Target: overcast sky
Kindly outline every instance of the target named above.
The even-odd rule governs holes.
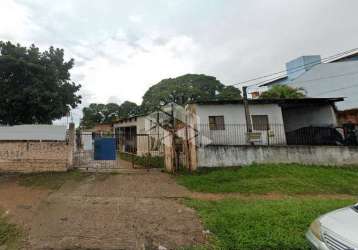
[[[84,104],[91,102],[121,102],[129,100],[140,104],[143,94],[149,87],[164,78],[174,77],[188,73],[201,73],[214,76],[227,85],[237,83],[258,76],[284,69],[284,62],[305,54],[319,54],[325,57],[347,50],[358,47],[358,0],[352,0],[136,0],[103,0],[99,1],[81,0],[0,0],[0,40],[8,40],[27,45],[33,43],[43,49],[47,49],[51,45],[65,49],[66,58],[75,58],[75,66],[72,72],[72,79],[83,86],[81,92],[84,97]]]

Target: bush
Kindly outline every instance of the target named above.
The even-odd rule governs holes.
[[[127,161],[133,161],[134,164],[142,166],[148,168],[164,168],[164,157],[162,156],[153,156],[149,154],[148,154],[141,156],[136,155],[132,154],[124,153],[120,153],[120,158]]]

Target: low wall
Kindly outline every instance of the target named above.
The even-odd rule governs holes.
[[[19,141],[0,141],[0,172],[23,172],[27,173],[31,172],[62,171],[66,171],[72,164],[73,150],[72,145],[68,145],[65,141],[55,142],[35,141],[31,142]]]
[[[198,159],[197,164],[198,167],[221,167],[247,165],[254,163],[292,163],[326,165],[349,165],[358,164],[358,147],[336,146],[222,146],[213,145],[209,146],[198,148],[197,155]]]

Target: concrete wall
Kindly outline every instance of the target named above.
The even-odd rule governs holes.
[[[198,143],[204,144],[212,142],[216,144],[233,145],[242,145],[247,144],[246,135],[246,122],[244,108],[242,104],[228,104],[224,105],[196,105],[197,127],[199,131],[199,135],[201,133],[202,125],[209,125],[209,116],[224,116],[225,126],[225,130],[216,130],[210,131],[210,135],[206,133],[207,140]],[[271,136],[270,140],[275,144],[286,144],[285,133],[283,126],[283,120],[281,108],[278,104],[257,104],[255,105],[250,105],[250,115],[268,115],[271,131]],[[267,133],[265,130],[262,134],[262,144],[266,144],[267,140]]]
[[[60,142],[55,142],[35,141],[31,142],[17,141],[0,141],[0,172],[27,172],[25,173],[34,172],[59,171],[65,171],[72,166],[73,146],[74,145],[68,144],[64,141]]]
[[[299,128],[311,126],[337,126],[337,121],[335,112],[332,106],[327,104],[327,105],[316,106],[304,107],[292,108],[281,111],[283,112],[283,118],[286,132],[290,132]]]
[[[358,164],[358,147],[328,146],[209,146],[205,147],[197,148],[197,163],[198,167],[223,167],[247,165],[254,163],[295,163],[306,164],[329,165],[335,165],[339,166],[344,165]]]

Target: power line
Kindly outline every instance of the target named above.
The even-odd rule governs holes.
[[[350,54],[355,51],[358,50],[358,48],[357,48],[350,50],[333,55],[325,58],[323,58],[320,60],[315,61],[308,64],[303,65],[291,68],[295,70],[289,72],[294,73],[299,71],[302,69],[307,66],[314,65],[312,64],[316,65],[324,63],[329,62],[338,58],[342,57],[343,55]],[[276,80],[288,75],[286,74],[287,70],[286,70],[275,73],[271,75],[274,75],[280,73],[281,73],[281,76],[275,77],[277,78],[267,79],[261,82],[252,84],[248,86],[258,85],[262,83],[264,83]],[[283,73],[285,74],[282,74]]]
[[[307,64],[302,66],[299,66],[295,68],[292,68],[296,70],[291,71],[289,72],[294,73],[299,71],[302,69],[307,66],[314,64],[316,65],[328,62],[335,59],[339,58],[344,54],[351,54],[353,50],[354,51],[357,49],[354,49],[352,50],[334,55],[326,58],[321,59],[321,61],[318,61]],[[250,86],[263,84],[265,83],[274,81],[282,78],[285,76],[287,76],[287,74],[284,74],[280,76],[275,78],[269,79],[267,79],[258,83],[255,83],[248,86]],[[287,71],[283,71],[281,72],[285,72]]]
[[[323,58],[320,60],[315,61],[308,64],[292,68],[295,71],[291,71],[291,73],[297,72],[298,71],[307,66],[315,64],[319,64],[331,61],[340,57],[347,54],[350,54],[355,51],[358,50],[358,48],[356,48],[336,54],[325,58]],[[247,86],[259,85],[260,84],[279,79],[286,75],[287,70],[282,70],[284,71],[279,71],[274,73],[251,79],[231,85],[232,86],[234,86],[250,82],[258,80],[267,78],[268,77],[277,75],[281,74],[281,76],[277,76],[274,78],[267,79],[258,83],[256,83],[248,85]]]

